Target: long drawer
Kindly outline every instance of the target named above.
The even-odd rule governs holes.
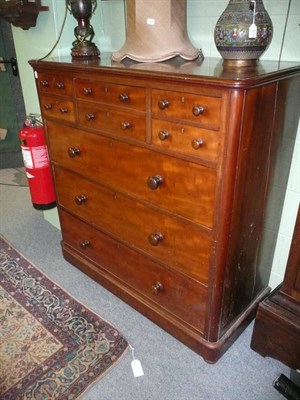
[[[218,97],[206,96],[189,93],[178,92],[174,91],[153,89],[152,94],[152,112],[157,116],[166,118],[187,120],[196,123],[200,126],[208,129],[219,130],[221,123],[221,116],[222,98]]]
[[[130,245],[152,256],[173,268],[188,275],[207,285],[211,245],[210,235],[204,234],[199,226],[182,219],[165,214],[151,208],[115,191],[76,175],[59,167],[55,167],[54,171],[59,205],[81,218],[107,232],[121,239]]]
[[[39,90],[41,93],[57,95],[64,96],[72,96],[73,92],[73,81],[71,75],[63,72],[53,73],[53,71],[45,72],[39,72],[37,82],[38,82]]]
[[[133,138],[138,140],[145,141],[146,137],[146,118],[145,113],[139,114],[114,108],[110,106],[87,102],[82,101],[78,101],[77,105],[78,107],[78,114],[79,124],[83,128],[87,127],[97,129],[115,135]]]
[[[152,119],[152,143],[162,149],[176,152],[176,154],[186,154],[216,164],[218,164],[222,142],[221,135],[217,132],[183,124],[157,119]]]
[[[127,108],[145,111],[146,107],[146,98],[145,89],[141,87],[137,87],[126,85],[121,85],[106,81],[100,81],[76,78],[74,81],[75,92],[77,99],[85,100],[89,100],[112,105],[118,105]]]
[[[210,228],[213,224],[217,172],[211,168],[171,157],[140,147],[65,126],[62,132],[61,126],[47,120],[48,143],[52,161],[75,171],[94,180],[101,182],[156,205],[156,206],[170,211]]]
[[[40,105],[41,105],[44,117],[49,117],[57,119],[60,121],[65,121],[73,123],[75,122],[75,117],[74,106],[73,102],[70,98],[66,98],[57,96],[47,95],[42,95],[40,99]]]
[[[167,269],[125,246],[60,209],[60,220],[62,228],[63,239],[65,243],[73,248],[84,257],[96,263],[120,280],[134,290],[147,298],[152,302],[178,317],[198,330],[203,333],[207,302],[207,292],[206,288],[190,279],[186,278],[175,272]]]

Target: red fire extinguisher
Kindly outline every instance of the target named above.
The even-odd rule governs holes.
[[[26,118],[24,126],[20,131],[19,136],[25,169],[31,196],[33,207],[40,210],[50,209],[56,206],[56,202],[53,182],[50,167],[48,152],[45,140],[44,129],[39,115],[34,114],[30,114]]]

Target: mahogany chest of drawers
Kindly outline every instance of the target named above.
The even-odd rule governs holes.
[[[207,362],[216,362],[254,316],[258,303],[267,295],[271,263],[262,263],[261,256],[266,211],[269,203],[273,176],[282,155],[282,138],[287,135],[294,140],[299,119],[300,66],[289,64],[279,68],[277,63],[260,64],[256,67],[233,71],[224,69],[221,61],[208,59],[203,62],[185,62],[179,59],[157,64],[113,63],[109,54],[102,54],[101,60],[72,61],[68,58],[29,62],[34,69],[55,183],[62,234],[62,250],[65,258],[201,355]],[[276,213],[280,213],[282,204],[278,204]]]

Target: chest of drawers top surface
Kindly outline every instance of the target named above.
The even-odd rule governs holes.
[[[42,61],[34,60],[28,61],[34,69],[40,66],[51,69],[59,67],[60,70],[77,71],[83,72],[88,70],[89,74],[96,74],[103,72],[111,72],[116,74],[120,74],[124,77],[133,75],[137,78],[147,77],[152,76],[156,79],[160,78],[169,81],[176,80],[184,83],[193,82],[203,82],[207,85],[212,85],[219,84],[229,87],[248,87],[279,79],[287,75],[299,74],[300,64],[296,62],[258,61],[257,65],[243,68],[231,68],[223,65],[223,60],[218,58],[206,58],[202,61],[187,62],[177,57],[166,62],[156,63],[137,63],[127,59],[120,63],[111,61],[111,53],[102,53],[100,59],[82,60],[73,60],[68,56],[47,59]]]

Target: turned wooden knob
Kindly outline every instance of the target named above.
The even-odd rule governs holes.
[[[196,138],[198,139],[194,139],[192,142],[192,145],[193,149],[197,150],[198,149],[204,144],[204,140],[200,138]]]
[[[162,176],[158,175],[156,175],[148,177],[147,182],[148,187],[153,190],[155,190],[162,185],[163,181],[163,180]]]
[[[121,102],[125,102],[129,100],[129,97],[127,93],[121,93],[119,96],[120,103]]]
[[[168,99],[163,99],[164,100],[160,100],[158,103],[159,108],[162,110],[166,109],[169,105],[170,104]]]
[[[86,115],[86,119],[89,121],[94,120],[95,119],[95,115],[92,113],[87,113]]]
[[[49,87],[49,82],[47,80],[43,80],[41,81],[40,82],[41,86],[44,87]]]
[[[204,113],[205,109],[203,106],[199,105],[195,105],[192,109],[192,112],[194,116],[199,116]]]
[[[90,242],[87,240],[82,240],[80,243],[80,247],[84,250],[89,247],[90,247]]]
[[[84,203],[87,202],[87,196],[83,194],[79,194],[81,195],[77,195],[75,198],[75,203],[79,206],[80,206]]]
[[[129,121],[122,121],[120,124],[121,128],[124,130],[128,129],[132,126],[131,125]]]
[[[157,246],[163,241],[163,236],[161,232],[154,232],[149,235],[148,240],[151,245],[156,247]]]
[[[83,91],[84,95],[88,95],[92,94],[92,88],[88,87],[86,88],[87,87],[83,88]]]
[[[80,153],[80,149],[77,147],[69,147],[68,149],[68,153],[69,157],[73,158],[79,155]]]
[[[56,85],[58,89],[64,89],[65,86],[63,82],[57,82]]]
[[[159,293],[163,291],[164,287],[162,283],[158,281],[156,282],[152,285],[152,292],[154,295],[158,295]]]
[[[168,131],[160,131],[158,134],[159,139],[162,141],[167,140],[165,139],[169,138],[170,135]]]

